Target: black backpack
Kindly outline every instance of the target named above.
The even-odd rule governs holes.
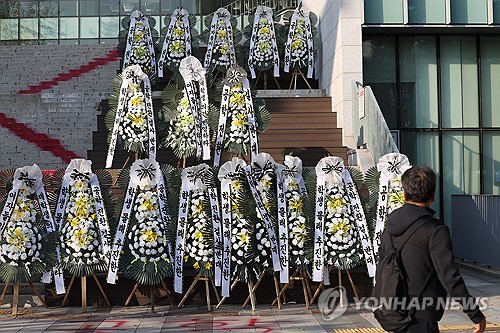
[[[408,292],[407,276],[401,260],[401,251],[407,242],[418,229],[428,222],[435,218],[416,221],[406,232],[410,235],[404,241],[399,249],[395,249],[392,235],[390,238],[392,248],[383,258],[379,258],[376,274],[376,283],[372,291],[371,298],[378,301],[374,310],[374,316],[385,331],[399,331],[404,330],[411,324],[415,309],[408,310],[403,304],[407,304],[410,300]],[[434,272],[434,267],[427,277],[417,297],[420,298]],[[393,307],[391,303],[395,299],[399,300],[396,307]]]

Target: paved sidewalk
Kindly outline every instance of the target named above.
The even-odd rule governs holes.
[[[300,304],[293,305],[284,305],[282,310],[266,305],[259,305],[257,311],[242,310],[240,306],[232,305],[224,305],[218,310],[208,313],[206,307],[188,306],[181,308],[166,306],[155,306],[155,313],[151,313],[150,306],[136,306],[127,308],[116,306],[111,308],[99,307],[101,308],[89,307],[88,313],[82,314],[80,308],[39,308],[21,309],[21,314],[15,318],[11,317],[8,308],[0,309],[0,332],[21,332],[25,333],[44,332],[97,332],[101,333],[114,332],[138,332],[145,333],[172,332],[260,332],[306,332],[317,333],[321,332],[340,333],[383,332],[373,318],[371,312],[365,309],[356,309],[355,304],[351,304],[344,315],[331,321],[325,321],[316,305],[307,310]],[[484,311],[488,320],[488,332],[500,332],[500,277],[494,277],[462,268],[463,276],[473,296],[488,297],[488,308]],[[443,319],[440,323],[442,332],[473,332],[471,323],[458,307],[446,311]]]

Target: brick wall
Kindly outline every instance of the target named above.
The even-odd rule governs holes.
[[[74,152],[85,159],[87,151],[92,148],[92,131],[96,129],[98,106],[101,100],[108,97],[112,89],[112,80],[119,69],[119,61],[111,62],[71,80],[62,82],[50,89],[37,94],[19,95],[18,91],[37,84],[42,81],[48,81],[60,74],[87,64],[97,57],[104,57],[115,45],[32,45],[28,46],[3,46],[0,55],[1,66],[0,85],[0,112],[25,124],[37,132],[44,133],[53,138],[60,140],[64,148]],[[61,159],[53,156],[50,152],[44,152],[34,145],[18,137],[4,128],[0,128],[0,137],[2,141],[0,148],[0,168],[14,168],[35,163],[43,169],[53,169],[65,166]]]

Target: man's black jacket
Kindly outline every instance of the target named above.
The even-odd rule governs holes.
[[[416,318],[433,322],[439,321],[443,317],[444,309],[436,309],[437,298],[445,299],[447,295],[454,298],[467,299],[471,297],[455,264],[450,233],[448,227],[437,218],[430,219],[435,213],[432,209],[407,203],[390,214],[387,220],[386,228],[383,233],[379,253],[380,259],[391,249],[390,234],[394,237],[394,247],[399,248],[408,235],[406,231],[414,223],[420,219],[430,220],[415,232],[403,248],[401,255],[402,261],[408,280],[409,296],[417,296],[431,270],[434,266],[436,270],[421,297],[432,297],[433,305],[415,313]],[[470,309],[464,309],[464,311],[474,323],[479,323],[484,317],[478,307]]]

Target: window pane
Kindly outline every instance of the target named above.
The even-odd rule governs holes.
[[[17,40],[18,38],[18,19],[1,19],[0,22],[0,39],[3,40]]]
[[[479,106],[477,64],[476,37],[445,36],[441,38],[441,81],[442,103],[442,126],[446,128],[473,127],[479,127]]]
[[[488,37],[481,37],[481,78],[482,100],[482,118],[483,127],[496,127],[500,126],[500,94],[497,92],[500,92],[500,37]]]
[[[438,128],[438,98],[436,41],[435,37],[420,36],[422,37],[401,37],[399,45],[400,53],[399,57],[400,79],[401,128]]]
[[[500,21],[500,0],[493,0],[494,23],[499,23]]]
[[[484,179],[484,194],[500,194],[500,132],[484,132],[483,139],[483,159],[484,173],[483,171]]]
[[[487,24],[487,0],[450,0],[451,6],[451,19],[452,23],[459,24]]]
[[[158,15],[160,12],[160,1],[158,0],[142,0],[141,2],[141,6],[140,10],[146,15]]]
[[[1,2],[0,3],[0,18],[11,18],[18,17],[19,15],[18,3],[17,2],[3,1]]]
[[[451,194],[476,194],[480,193],[480,171],[479,134],[476,132],[443,132],[442,141],[443,157],[443,202],[445,222],[448,226],[452,226],[451,219]]]
[[[80,0],[80,16],[98,16],[99,14],[99,2],[96,0]]]
[[[41,18],[40,21],[40,39],[57,39],[58,37],[58,19],[56,18]]]
[[[78,18],[60,18],[60,38],[78,38]]]
[[[37,17],[38,13],[38,1],[23,1],[19,2],[19,17]]]
[[[363,62],[364,84],[371,86],[379,105],[390,128],[397,128],[397,102],[396,79],[396,60],[395,41],[394,37],[368,37],[363,42]]]
[[[21,40],[32,39],[38,39],[38,19],[34,18],[30,18],[32,19],[20,19],[20,38]]]
[[[426,24],[440,23],[445,24],[445,0],[434,0],[430,1],[426,0],[408,0],[408,15],[409,23]]]
[[[439,211],[440,203],[439,204],[440,170],[439,164],[440,160],[439,141],[439,136],[437,132],[401,132],[401,153],[406,154],[412,165],[424,164],[432,168],[436,172],[437,176],[436,200],[432,208],[437,211]]]
[[[40,16],[43,17],[54,17],[58,16],[58,1],[56,0],[50,0],[46,1],[40,1]]]
[[[98,23],[98,17],[83,17],[81,18],[80,19],[80,37],[83,38],[97,38],[99,37],[98,30],[99,21]]]
[[[60,16],[77,16],[78,14],[78,1],[61,0],[60,3]]]
[[[380,24],[384,23],[388,24],[392,23],[396,23],[403,24],[403,2],[400,0],[370,0],[368,1],[364,1],[364,5],[365,23],[370,24]]]
[[[101,17],[100,26],[100,38],[118,38],[120,22],[119,21],[119,17]]]
[[[115,15],[119,15],[119,1],[117,0],[101,0],[100,3],[100,15],[106,15],[110,16]]]
[[[121,0],[120,3],[120,15],[130,15],[134,10],[138,10],[140,9],[139,4],[139,0]]]
[[[165,14],[170,16],[176,8],[181,7],[181,1],[179,0],[161,0],[161,13],[165,15]]]

